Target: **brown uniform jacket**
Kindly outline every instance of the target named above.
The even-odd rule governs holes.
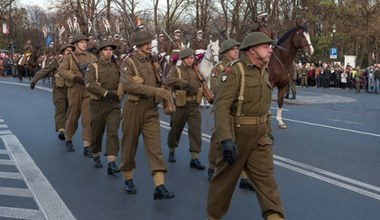
[[[161,41],[163,42],[159,42],[158,46],[159,45],[158,51],[159,53],[163,53],[167,52],[168,42],[165,40]]]
[[[99,96],[104,97],[107,91],[112,91],[116,93],[120,78],[120,73],[115,61],[105,61],[100,58],[100,59],[89,65],[89,69],[86,75],[85,80],[86,87],[88,91],[94,94]],[[98,67],[98,77],[96,77],[96,69],[94,63],[96,63]]]
[[[221,62],[217,63],[212,70],[211,75],[210,86],[211,84],[211,90],[212,90],[214,95],[216,95],[218,90],[218,84],[220,80],[219,79],[225,68],[231,60],[228,58],[224,56],[224,57]]]
[[[166,81],[168,85],[168,86],[172,87],[172,91],[175,92],[175,90],[186,90],[186,95],[188,96],[192,96],[197,95],[198,90],[202,83],[198,80],[192,67],[188,67],[183,64],[185,63],[183,63],[179,66],[173,66],[167,76]],[[180,69],[180,75],[179,73],[178,69],[179,71]]]
[[[118,58],[123,54],[127,53],[126,52],[126,46],[122,41],[118,40],[114,40],[113,42],[117,47],[114,53],[114,54],[118,56]]]
[[[172,50],[177,50],[182,51],[183,49],[183,43],[182,39],[177,39],[173,38],[173,39],[175,43],[175,46],[172,42],[168,43],[167,50],[167,54],[170,54],[174,51]]]
[[[155,90],[158,86],[150,59],[148,57],[141,54],[137,51],[134,55],[126,59],[121,65],[121,76],[120,80],[124,89],[128,94],[137,95],[142,95],[141,97],[155,96]],[[138,83],[134,80],[133,76],[140,76],[143,80],[142,84]],[[133,63],[130,61],[133,60]]]
[[[190,44],[190,48],[192,48],[194,50],[201,49],[206,50],[208,45],[208,44],[207,40],[203,39],[200,39],[196,38],[192,40]]]
[[[54,78],[55,84],[57,87],[64,87],[64,79],[58,74],[56,74],[57,71],[59,67],[60,63],[62,63],[63,59],[63,57],[61,58],[53,58],[48,65],[47,64],[44,68],[37,72],[31,81],[34,83],[35,83],[42,78],[46,76],[51,72],[55,73],[54,74]]]
[[[232,122],[233,117],[236,116],[241,83],[241,74],[245,74],[244,98],[241,110],[241,117],[255,117],[262,116],[268,113],[270,107],[272,95],[272,89],[268,77],[267,69],[261,69],[253,64],[251,62],[244,54],[240,60],[232,62],[226,67],[224,72],[220,78],[219,88],[216,96],[217,98],[214,108],[216,129],[216,134],[218,142],[228,139],[234,139],[234,125]],[[241,73],[240,69],[238,66],[238,61],[242,64],[245,73]]]
[[[74,57],[70,54],[63,59],[63,61],[58,70],[58,72],[66,81],[67,86],[71,87],[73,85],[73,81],[72,81],[75,76],[83,77],[83,76],[75,62]],[[77,58],[79,64],[87,65],[97,60],[97,58],[92,54],[86,51],[84,52],[80,52],[74,51],[76,52],[73,52]]]

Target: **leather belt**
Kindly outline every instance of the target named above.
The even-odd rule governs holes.
[[[240,124],[247,125],[252,125],[259,124],[263,123],[267,121],[267,114],[264,114],[264,115],[256,117],[239,117],[239,120]],[[237,124],[238,119],[236,118],[238,117],[234,117],[234,124]]]

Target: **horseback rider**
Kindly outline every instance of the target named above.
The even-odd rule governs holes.
[[[195,52],[196,59],[198,63],[202,60],[203,56],[208,45],[208,41],[203,38],[203,32],[202,30],[198,30],[196,34],[197,35],[196,38],[193,39],[190,44],[190,48],[192,48]]]
[[[173,37],[174,42],[169,43],[167,49],[167,55],[170,55],[170,59],[169,66],[170,67],[176,64],[179,59],[179,53],[185,48],[183,40],[181,38],[181,31],[178,29],[177,28],[174,32],[174,39]]]
[[[254,32],[259,31],[265,33],[269,38],[273,39],[273,35],[272,32],[271,27],[269,24],[269,17],[267,12],[263,12],[259,14],[258,14],[255,22],[253,26],[251,31]]]

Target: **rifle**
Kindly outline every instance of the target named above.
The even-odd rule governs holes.
[[[178,49],[180,49],[177,44],[170,36],[164,29],[162,29],[163,33],[167,36],[170,42]]]
[[[193,69],[197,78],[201,81],[202,89],[203,87],[204,96],[206,99],[208,103],[212,104],[214,99],[214,95],[208,87],[205,79],[203,75],[199,73],[198,67],[195,65],[193,65]]]
[[[139,31],[139,28],[137,27],[136,26],[132,19],[128,13],[126,13],[127,18],[129,23],[130,23],[132,28],[133,28],[133,32],[135,32]]]
[[[79,64],[78,60],[74,53],[71,50],[70,54],[71,54],[73,58],[75,63],[80,71],[83,77],[84,79],[87,71],[87,68],[90,63]]]
[[[160,87],[165,89],[167,88],[167,84],[164,81],[161,70],[158,63],[151,58],[151,64],[154,71],[157,83],[161,86]],[[164,113],[168,115],[170,115],[174,113],[175,111],[175,106],[172,100],[163,99],[163,103]]]

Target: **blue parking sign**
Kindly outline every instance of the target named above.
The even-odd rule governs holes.
[[[46,38],[46,48],[48,48],[52,41],[52,38],[49,34]]]
[[[336,48],[330,48],[330,59],[337,59],[338,49]]]

